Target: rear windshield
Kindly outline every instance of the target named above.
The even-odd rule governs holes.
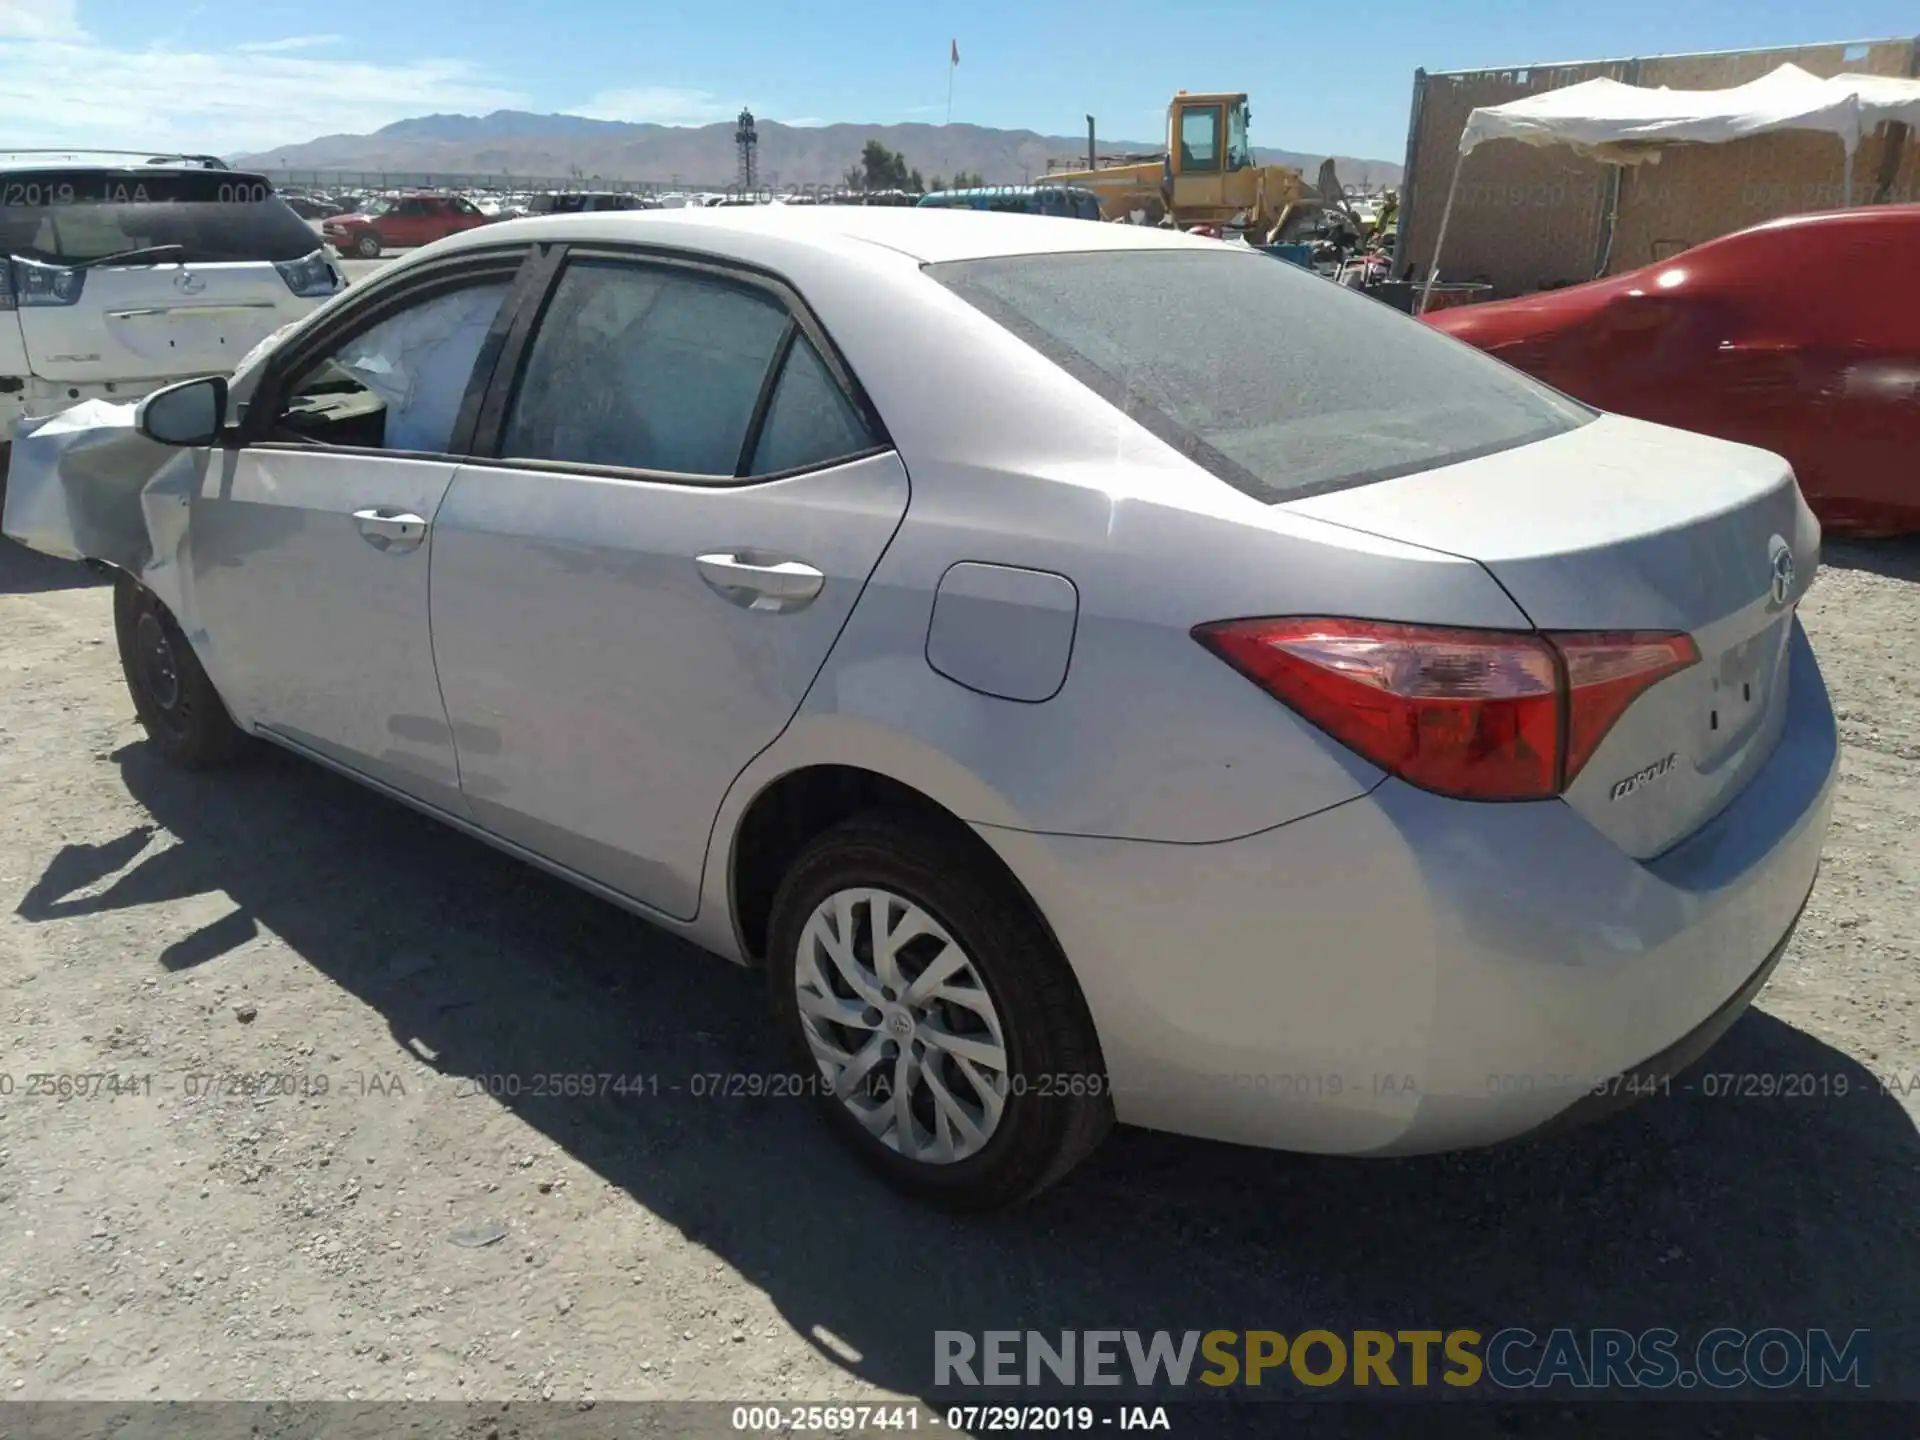
[[[296,260],[317,250],[322,242],[313,227],[294,213],[262,176],[238,172],[157,172],[136,168],[11,171],[0,176],[0,244],[6,254],[57,264],[82,262],[133,249],[178,244],[185,248],[185,263]]]
[[[1540,440],[1584,424],[1594,413],[1508,367],[1370,298],[1260,252],[1133,249],[972,260],[929,265],[925,271],[1230,485],[1271,503],[1424,470]]]

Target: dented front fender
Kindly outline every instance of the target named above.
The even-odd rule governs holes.
[[[161,446],[135,430],[136,405],[90,400],[50,417],[22,421],[14,432],[0,531],[28,548],[61,558],[102,562],[135,575],[178,615],[184,615],[179,579],[191,502],[207,469],[208,451]]]

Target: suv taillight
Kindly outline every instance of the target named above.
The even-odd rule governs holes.
[[[1194,628],[1195,638],[1298,713],[1384,770],[1435,793],[1477,801],[1551,798],[1570,785],[1620,716],[1649,686],[1699,661],[1697,646],[1687,634],[1634,632],[1524,633],[1436,627],[1336,618],[1281,618],[1226,621]]]
[[[86,277],[86,270],[51,265],[15,256],[0,265],[0,276],[6,276],[0,286],[0,309],[75,305],[80,298]]]

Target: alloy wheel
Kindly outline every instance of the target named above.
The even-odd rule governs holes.
[[[966,1159],[984,1149],[1000,1123],[1012,1086],[1002,1021],[974,963],[954,937],[921,906],[882,888],[839,889],[816,906],[802,931],[794,973],[797,1006],[806,1042],[834,1096],[881,1142],[908,1159],[946,1165]]]

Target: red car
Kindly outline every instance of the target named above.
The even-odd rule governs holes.
[[[418,247],[459,232],[489,223],[492,219],[463,197],[420,193],[391,200],[373,200],[358,212],[330,217],[322,222],[322,236],[340,252],[364,258],[378,257],[384,249]]]
[[[1433,325],[1600,409],[1758,446],[1788,459],[1811,506],[1829,530],[1865,536],[1920,531],[1920,205],[1870,207],[1788,217],[1720,238],[1640,270],[1563,289],[1427,315]]]

